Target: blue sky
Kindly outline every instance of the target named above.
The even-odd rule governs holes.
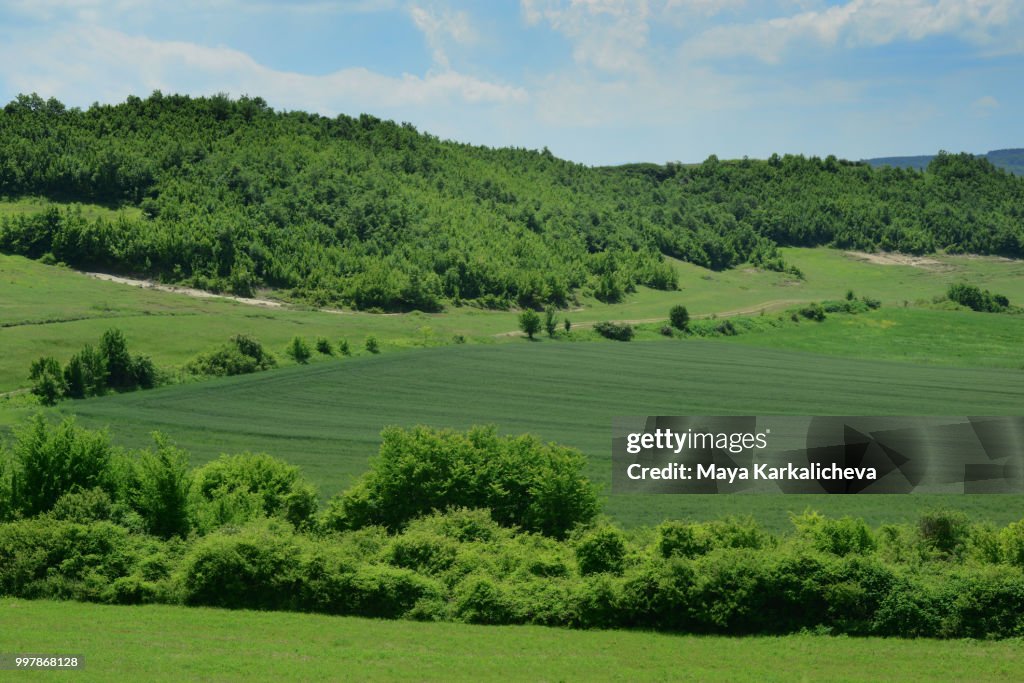
[[[36,92],[81,107],[161,90],[166,93],[260,95],[277,109],[303,109],[330,115],[368,113],[413,124],[438,136],[479,144],[551,149],[556,155],[592,165],[642,161],[700,161],[709,155],[764,158],[775,151],[856,158],[1024,146],[1024,0],[537,0],[474,2],[451,0],[299,0],[295,2],[224,0],[0,0],[0,99],[7,102],[20,92]]]

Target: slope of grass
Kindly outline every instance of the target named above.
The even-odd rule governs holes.
[[[235,333],[253,334],[280,356],[292,336],[347,338],[354,350],[361,349],[366,336],[377,336],[385,349],[448,344],[458,334],[472,342],[510,341],[509,337],[494,337],[517,329],[517,312],[451,307],[443,314],[379,315],[347,312],[343,314],[288,308],[262,308],[221,299],[203,299],[97,280],[67,269],[48,266],[19,257],[0,255],[0,386],[0,392],[28,386],[27,369],[32,360],[46,353],[64,362],[85,343],[94,343],[109,326],[123,329],[134,352],[150,355],[161,367],[179,367],[199,353],[219,345]],[[747,267],[718,273],[681,262],[673,262],[680,276],[680,292],[665,292],[641,288],[622,303],[610,305],[586,298],[581,309],[558,313],[578,324],[600,320],[663,320],[672,306],[683,302],[694,316],[716,313],[773,311],[813,300],[842,298],[847,290],[882,299],[888,308],[943,293],[950,282],[966,280],[1009,296],[1012,302],[1024,301],[1024,263],[1000,259],[961,257],[936,257],[938,266],[875,265],[837,251],[825,249],[787,249],[785,257],[808,274],[804,281]],[[951,364],[966,364],[957,348],[930,344],[930,357],[947,358]],[[839,355],[858,355],[859,339],[851,337],[849,344],[822,344],[822,350]],[[962,320],[981,325],[1000,325],[995,319],[936,317],[936,325]],[[792,344],[818,346],[800,330]],[[758,337],[757,344],[786,347],[786,342]],[[912,329],[927,337],[932,332],[920,324]]]
[[[235,611],[158,606],[120,607],[7,599],[0,602],[0,651],[8,653],[78,654],[86,659],[82,671],[35,672],[33,679],[98,681],[123,680],[171,681],[186,680],[596,680],[813,681],[939,680],[1012,681],[1024,678],[1024,650],[1014,641],[989,642],[838,638],[808,635],[746,638],[675,636],[642,632],[561,630],[539,627],[495,627],[389,621],[301,614]]]
[[[342,490],[365,469],[368,457],[376,452],[382,426],[423,424],[457,428],[491,422],[507,433],[529,433],[580,448],[589,458],[587,476],[597,482],[610,483],[610,426],[614,415],[821,414],[965,415],[1017,414],[1024,405],[1024,371],[943,368],[834,358],[806,353],[759,349],[693,339],[680,343],[508,344],[489,346],[454,346],[281,369],[273,372],[62,404],[58,410],[77,414],[88,427],[109,426],[118,442],[134,446],[148,445],[152,430],[164,431],[202,462],[224,452],[265,451],[300,465],[328,496]],[[715,518],[728,513],[753,513],[770,529],[788,527],[788,514],[811,505],[832,515],[855,514],[874,524],[915,519],[921,508],[945,502],[1001,524],[1024,517],[1021,499],[998,496],[888,496],[884,501],[872,496],[661,496],[608,496],[607,511],[626,525],[654,524],[671,517]]]

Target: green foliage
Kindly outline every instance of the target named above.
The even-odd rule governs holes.
[[[311,357],[312,353],[306,341],[301,337],[295,335],[289,344],[286,350],[287,355],[293,359],[296,363],[303,364],[307,363]]]
[[[29,516],[49,511],[62,495],[78,488],[89,489],[109,483],[106,478],[111,454],[111,445],[106,432],[92,432],[78,427],[73,418],[67,418],[51,429],[42,415],[38,415],[16,430],[13,450],[16,466],[13,476],[14,508]]]
[[[149,532],[160,537],[186,536],[190,530],[189,509],[189,494],[192,483],[192,474],[189,470],[189,458],[186,452],[173,446],[164,436],[154,434],[156,451],[144,451],[139,458],[139,480],[136,504]]]
[[[669,316],[670,323],[673,327],[682,331],[686,331],[688,327],[690,318],[689,313],[686,307],[682,305],[676,305],[671,308]]]
[[[33,382],[31,392],[39,398],[40,402],[45,406],[55,405],[59,399],[69,391],[69,385],[62,374],[59,362],[51,357],[42,357],[32,363],[30,370],[29,377]]]
[[[200,375],[227,376],[246,374],[266,370],[276,366],[277,360],[255,339],[245,335],[236,335],[224,346],[212,352],[198,356],[185,367],[189,372]],[[295,339],[288,351],[294,351]]]
[[[372,354],[376,354],[379,353],[380,349],[378,340],[373,336],[368,336],[365,342],[365,347],[368,352]]]
[[[557,329],[557,322],[556,309],[550,305],[545,308],[544,329],[549,337],[554,337]]]
[[[535,311],[527,309],[520,314],[518,320],[519,328],[523,333],[527,334],[528,338],[532,340],[536,334],[541,330],[541,321],[540,317]]]
[[[304,527],[310,522],[317,509],[317,497],[315,489],[302,478],[298,468],[265,454],[246,453],[232,456],[225,455],[197,469],[194,474],[194,488],[199,499],[198,505],[217,505],[220,500],[243,497],[256,503],[261,514],[282,517],[297,527]]]
[[[599,573],[609,573],[618,574],[622,572],[627,549],[626,540],[621,531],[609,526],[602,526],[584,533],[575,543],[575,551],[580,573],[584,575]]]
[[[600,301],[617,302],[640,285],[667,290],[677,288],[676,275],[663,254],[719,270],[744,263],[799,276],[799,270],[783,261],[777,245],[816,245],[922,253],[941,248],[954,252],[1024,254],[1020,215],[1024,181],[971,156],[940,153],[923,173],[888,168],[874,169],[864,163],[788,155],[767,161],[710,159],[699,165],[668,164],[639,174],[634,168],[587,168],[536,150],[484,148],[442,141],[413,127],[367,116],[329,118],[302,112],[273,112],[261,98],[200,98],[156,93],[114,106],[98,105],[83,111],[24,94],[0,111],[0,158],[19,160],[0,175],[0,196],[68,196],[86,202],[131,205],[140,211],[92,217],[76,210],[11,215],[0,221],[0,250],[87,267],[139,272],[249,297],[260,286],[276,287],[303,301],[395,310],[439,311],[445,300],[473,302],[484,307],[563,305],[577,292],[591,290]]]
[[[953,558],[961,556],[966,548],[970,534],[969,520],[963,512],[952,510],[936,510],[926,512],[921,515],[918,525],[918,532],[923,543],[926,548],[942,557]]]
[[[947,289],[947,298],[959,304],[975,311],[996,313],[1005,311],[1010,307],[1008,298],[1000,294],[994,294],[986,290],[982,290],[977,286],[964,283],[954,283]]]
[[[132,358],[128,351],[127,344],[124,334],[118,329],[114,328],[103,333],[99,348],[99,353],[103,359],[106,370],[106,385],[116,390],[122,390],[134,388],[136,384],[134,375]]]
[[[318,352],[324,355],[334,355],[334,350],[330,341],[326,338],[321,336],[316,339],[316,348]]]
[[[826,318],[826,313],[824,308],[821,304],[815,303],[810,304],[810,305],[803,307],[798,310],[799,315],[803,318],[817,322],[823,322]]]
[[[818,551],[841,556],[852,554],[868,554],[876,548],[876,542],[866,524],[860,519],[849,517],[834,519],[827,518],[819,513],[808,510],[802,514],[793,516],[792,520],[799,536],[810,542]]]
[[[348,340],[346,339],[341,339],[338,343],[338,351],[341,355],[346,356],[350,356],[351,352]]]
[[[421,427],[408,430],[394,427],[383,430],[381,447],[368,472],[342,498],[342,522],[349,528],[358,528],[380,523],[397,530],[417,516],[452,507],[488,508],[499,523],[559,537],[563,536],[577,524],[589,521],[596,512],[597,504],[594,489],[580,474],[585,460],[579,451],[542,442],[530,436],[508,438],[499,436],[494,428],[476,427],[465,433]]]
[[[630,341],[634,335],[633,327],[629,324],[606,321],[594,323],[593,328],[597,333],[606,338],[619,341]]]

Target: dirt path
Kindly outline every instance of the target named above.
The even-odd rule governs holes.
[[[787,306],[802,303],[801,299],[780,299],[764,302],[755,306],[714,313],[695,315],[690,318],[694,320],[709,319],[713,317],[724,318],[755,314],[761,311],[773,310]],[[667,315],[662,317],[642,319],[613,320],[609,322],[629,325],[663,322],[668,322]],[[523,332],[517,330],[495,334],[494,337],[525,336]],[[572,323],[573,329],[582,328],[592,328],[595,323],[591,322]]]
[[[151,280],[131,278],[103,273],[83,272],[83,274],[96,279],[165,292],[181,294],[202,299],[221,299],[230,300],[245,304],[269,308],[279,308],[284,306],[283,302],[259,298],[249,298],[223,294],[218,294],[194,288],[159,283]]]

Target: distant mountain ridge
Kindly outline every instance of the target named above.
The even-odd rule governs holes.
[[[1017,175],[1024,175],[1024,148],[1011,148],[990,151],[984,154],[977,154],[976,156],[986,158],[995,166],[1006,170]],[[888,166],[902,168],[912,168],[920,170],[924,170],[936,155],[921,155],[919,156],[901,156],[874,158],[864,160],[873,167]]]

